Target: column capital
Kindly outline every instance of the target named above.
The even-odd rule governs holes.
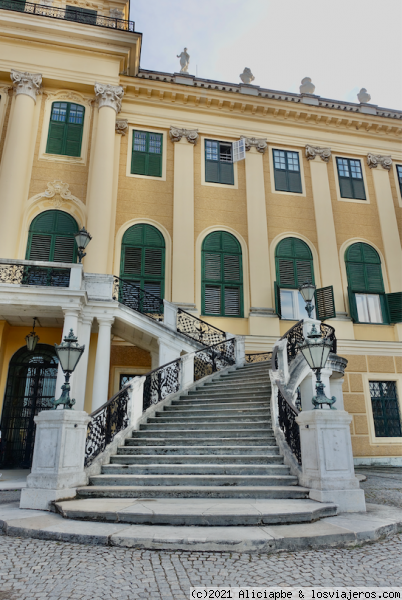
[[[368,152],[367,159],[367,165],[371,168],[377,168],[379,164],[380,164],[382,168],[389,171],[391,169],[392,163],[392,159],[390,155],[376,155],[369,153]]]
[[[198,134],[198,130],[194,129],[195,130],[190,130],[171,126],[169,134],[170,138],[172,142],[176,142],[180,141],[184,136],[189,143],[196,145],[198,140],[199,135]]]
[[[116,120],[115,131],[118,134],[125,136],[127,132],[128,128],[128,121],[126,120]]]
[[[124,94],[124,90],[122,86],[115,86],[108,84],[101,84],[96,82],[94,87],[96,98],[98,102],[99,109],[105,106],[113,108],[117,114],[120,112],[121,108],[122,99]]]
[[[114,322],[115,318],[112,316],[106,315],[102,315],[104,316],[97,316],[96,318],[98,322],[99,325],[112,326]]]
[[[256,138],[252,137],[240,136],[241,138],[245,140],[245,147],[246,151],[250,151],[252,147],[255,147],[258,152],[264,154],[267,148],[267,140],[262,138]]]
[[[305,148],[305,152],[307,160],[314,160],[318,154],[319,157],[320,155],[321,160],[327,163],[328,163],[330,158],[331,158],[331,148],[316,147],[308,145],[306,145]]]
[[[42,74],[33,74],[26,72],[21,72],[11,69],[10,77],[13,82],[16,95],[22,94],[31,97],[36,104],[36,99],[37,95],[41,92],[42,80]]]

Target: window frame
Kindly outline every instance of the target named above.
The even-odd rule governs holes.
[[[401,396],[402,388],[402,374],[392,373],[364,372],[366,373],[361,373],[363,381],[363,388],[366,410],[366,415],[368,423],[369,444],[372,446],[392,445],[397,443],[399,449],[401,442],[401,437],[376,437],[375,434],[374,420],[369,383],[371,381],[394,381],[396,385],[399,407],[399,413],[402,420],[402,400]],[[358,436],[363,434],[353,434]]]
[[[151,181],[166,181],[167,147],[167,131],[162,129],[155,128],[151,125],[147,127],[136,125],[129,125],[127,137],[128,138],[127,151],[126,176],[132,178],[143,179]],[[157,177],[153,176],[131,173],[132,154],[134,131],[142,131],[148,133],[162,134],[162,175]]]
[[[228,143],[232,144],[237,139],[228,139],[223,136],[219,137],[207,135],[202,135],[200,140],[201,152],[201,185],[212,187],[216,187],[222,189],[232,189],[230,190],[238,189],[238,163],[233,163],[233,168],[234,184],[225,184],[221,183],[207,182],[205,178],[206,168],[206,140],[224,143]]]
[[[77,264],[78,250],[75,240],[75,236],[79,229],[79,225],[75,217],[68,212],[58,209],[48,209],[41,212],[34,217],[29,224],[27,240],[25,252],[25,260],[39,260],[30,257],[32,246],[32,239],[34,235],[50,236],[49,258],[45,262],[59,262],[65,264]],[[32,229],[33,224],[36,221],[47,212],[59,213],[63,213],[75,221],[77,228],[76,234],[72,232],[69,234],[56,231],[51,233],[47,231],[43,231]],[[66,261],[59,261],[55,260],[54,255],[56,242],[56,238],[62,238],[73,239],[73,260],[66,263]]]
[[[131,163],[130,170],[131,174],[142,175],[145,177],[152,177],[159,180],[162,176],[163,164],[163,135],[159,133],[151,131],[145,131],[133,128],[132,132],[131,147]],[[149,172],[143,173],[135,173],[132,171],[133,167],[134,157],[137,155],[145,156],[145,166],[144,170]],[[151,175],[149,171],[151,167],[149,163],[152,156],[158,156],[160,167],[160,175],[155,174]],[[136,133],[145,136],[144,141],[145,151],[137,150],[133,147],[135,146]],[[151,136],[152,136],[160,142],[160,148],[158,147],[159,152],[151,152]]]
[[[280,194],[295,197],[306,197],[306,189],[304,168],[303,155],[304,157],[303,150],[296,147],[284,146],[280,144],[272,145],[273,144],[268,145],[268,159],[270,172],[271,188],[271,193],[276,194]],[[275,177],[274,158],[273,151],[275,150],[298,153],[300,173],[302,188],[302,192],[292,192],[276,190],[275,187]]]
[[[334,172],[336,194],[337,196],[337,200],[343,202],[348,202],[362,204],[366,205],[371,203],[366,173],[365,161],[363,156],[354,156],[349,154],[339,153],[332,153],[333,160],[332,160]],[[343,198],[341,195],[337,163],[337,158],[353,160],[359,160],[361,164],[363,180],[364,189],[366,197],[366,200]]]
[[[402,183],[399,182],[398,167],[402,175],[402,161],[398,163],[394,162],[393,167],[394,176],[395,180],[396,191],[398,199],[398,203],[401,208],[402,206]]]
[[[301,176],[300,156],[298,152],[279,148],[272,148],[272,158],[274,174],[274,186],[276,192],[280,191],[284,191],[293,194],[302,194],[303,190],[303,184]],[[277,181],[277,172],[284,173],[286,180],[286,187],[290,188],[289,173],[297,173],[300,180],[301,191],[297,191],[288,189],[284,190],[281,190],[276,187],[280,184]],[[285,169],[278,169],[276,166],[277,156],[276,158],[276,153],[283,153],[284,155]],[[291,154],[297,156],[298,170],[292,170],[289,166],[290,156]],[[279,157],[279,161],[281,162],[281,157]]]
[[[50,117],[48,131],[46,147],[46,154],[48,155],[61,156],[71,158],[79,158],[82,152],[82,148],[83,134],[85,118],[85,107],[81,104],[74,102],[70,102],[63,100],[54,100],[51,105]],[[79,142],[80,147],[80,151],[78,155],[72,155],[64,153],[54,153],[48,152],[49,139],[50,133],[50,129],[52,124],[63,124],[64,126],[63,140],[62,145],[66,146],[67,142],[67,138],[66,133],[68,129],[69,124],[68,119],[70,115],[72,105],[83,108],[82,122],[80,125],[81,134]],[[54,104],[63,104],[64,102],[67,106],[66,111],[66,119],[63,123],[63,121],[52,120],[53,108]]]

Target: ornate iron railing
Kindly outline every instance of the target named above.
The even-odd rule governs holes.
[[[226,333],[179,308],[177,314],[177,331],[197,341],[206,346],[209,346],[224,341],[226,338]]]
[[[296,407],[291,404],[286,398],[282,387],[278,381],[276,381],[278,389],[278,415],[279,425],[284,434],[287,443],[292,452],[301,466],[302,462],[300,436],[299,424],[296,422],[296,418],[299,413]]]
[[[322,337],[325,337],[332,341],[332,347],[331,352],[334,354],[338,353],[337,352],[337,342],[334,328],[327,324],[321,323],[320,329],[321,331]]]
[[[255,363],[268,361],[272,359],[272,353],[270,352],[263,352],[261,353],[246,353],[245,356],[246,363]]]
[[[303,320],[300,320],[281,337],[282,340],[287,338],[287,354],[289,363],[296,357],[299,352],[299,343],[304,342],[303,325]],[[326,337],[332,341],[332,352],[336,355],[337,345],[335,333],[335,329],[329,325],[322,323],[321,322],[320,329],[322,337]],[[275,360],[277,360],[275,355]]]
[[[225,341],[211,346],[195,353],[194,358],[194,382],[206,376],[223,369],[224,368],[235,364],[235,338],[230,339]]]
[[[74,7],[63,8],[54,6],[49,6],[27,2],[20,0],[0,0],[0,9],[26,13],[57,19],[66,20],[86,24],[102,27],[117,29],[117,30],[135,32],[135,23],[131,21],[100,15],[88,13],[78,10],[74,10]]]
[[[112,298],[131,309],[141,313],[159,322],[163,321],[164,304],[162,299],[149,292],[142,290],[139,286],[115,276]]]
[[[107,446],[112,442],[116,434],[128,427],[129,423],[128,408],[128,403],[129,397],[128,390],[129,384],[127,384],[106,403],[90,415],[92,419],[88,425],[87,432],[85,452],[85,466],[89,466],[95,458],[97,456],[104,451]]]
[[[0,266],[0,283],[53,287],[69,287],[70,281],[70,269],[53,267],[40,266],[17,264]]]
[[[147,374],[145,378],[143,396],[143,411],[147,410],[151,405],[159,403],[162,400],[168,395],[178,391],[180,386],[180,381],[181,359],[177,359],[156,369]]]

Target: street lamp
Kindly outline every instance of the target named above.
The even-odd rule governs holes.
[[[78,249],[79,263],[83,262],[82,261],[82,258],[86,256],[86,254],[84,251],[87,246],[93,237],[86,231],[85,227],[84,227],[74,236]]]
[[[62,405],[64,409],[71,409],[75,403],[75,399],[70,399],[70,386],[69,381],[71,375],[75,369],[84,351],[85,347],[78,344],[77,339],[74,335],[73,330],[71,328],[69,335],[65,337],[63,342],[59,345],[55,344],[55,350],[59,360],[62,369],[65,375],[65,382],[62,387],[62,394],[58,400],[54,399],[50,401],[54,409],[56,409],[58,405]]]
[[[332,341],[327,338],[323,338],[320,332],[318,332],[314,323],[311,330],[311,331],[303,343],[299,344],[299,348],[310,367],[310,368],[316,372],[316,395],[311,399],[315,409],[322,408],[325,403],[332,409],[337,410],[332,406],[336,400],[335,395],[330,399],[325,396],[324,390],[325,386],[322,382],[321,377],[321,371],[325,366],[330,352],[332,348]]]
[[[306,307],[305,308],[310,319],[314,308],[311,303],[313,299],[316,288],[316,286],[310,282],[306,282],[299,286],[299,290],[303,298],[306,303]]]
[[[37,318],[38,317],[34,317],[33,324],[33,330],[25,338],[28,351],[34,351],[38,342],[40,338],[39,337],[35,332],[35,326]]]

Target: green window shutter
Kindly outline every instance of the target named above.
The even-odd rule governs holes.
[[[56,154],[61,155],[63,149],[64,135],[65,125],[60,123],[50,123],[46,151],[46,153],[52,154]]]
[[[275,304],[275,312],[281,320],[282,315],[281,310],[281,309],[280,286],[276,283],[278,282],[274,282],[274,286]]]
[[[365,264],[366,284],[366,291],[374,293],[384,293],[384,288],[381,268],[381,264]]]
[[[137,152],[133,152],[132,157],[131,174],[147,175],[147,156],[145,153]]]
[[[287,181],[286,170],[274,169],[275,186],[275,190],[280,191],[289,191],[288,188],[288,183]]]
[[[157,177],[161,177],[162,175],[162,155],[154,154],[149,154],[148,159],[148,170],[147,175],[150,176]]]
[[[67,124],[66,129],[65,155],[70,156],[79,157],[81,154],[82,130],[83,131],[82,126],[74,124]]]
[[[224,255],[224,277],[225,281],[236,281],[236,282],[240,280],[240,255]]]
[[[330,318],[335,318],[336,316],[334,298],[333,290],[333,286],[327,286],[327,287],[316,289],[315,294],[315,305],[317,317],[319,320],[323,321]]]
[[[27,260],[42,261],[50,261],[50,254],[52,238],[50,235],[47,235],[31,233],[29,236],[26,258]]]
[[[126,247],[124,250],[124,255],[123,274],[141,274],[141,264],[142,252],[141,248]]]
[[[366,200],[362,170],[362,166],[360,160],[336,157],[340,192],[341,198]]]
[[[234,168],[233,163],[220,162],[220,174],[219,183],[229,185],[234,185]]]
[[[283,287],[296,288],[297,286],[296,281],[294,260],[288,260],[279,258],[277,262],[278,262],[278,278],[280,286]]]
[[[26,258],[32,260],[41,260],[55,262],[75,262],[77,252],[75,240],[75,235],[78,231],[78,225],[73,217],[64,211],[54,210],[50,210],[42,213],[33,220],[30,227]]]
[[[366,291],[366,285],[364,264],[360,263],[347,263],[347,275],[349,286],[352,291],[362,292]]]
[[[240,289],[237,287],[224,287],[224,312],[225,316],[239,316],[241,308],[240,305]]]
[[[62,262],[69,263],[74,262],[76,245],[74,237],[59,236],[55,236],[53,254],[53,262]]]
[[[231,154],[231,144],[224,142],[219,142],[212,140],[205,140],[204,157],[205,155],[205,182],[217,183],[229,185],[234,185],[234,169]]]
[[[274,169],[275,189],[278,191],[284,191],[294,193],[302,193],[302,185],[298,151],[295,152],[273,149],[273,163]]]
[[[314,282],[312,261],[300,260],[296,260],[296,276],[297,274],[296,287],[298,287],[307,282],[312,283]]]
[[[216,183],[220,183],[219,174],[219,163],[218,161],[206,160],[205,163],[205,181],[207,182]]]
[[[54,102],[52,106],[46,151],[46,153],[78,157],[81,155],[82,138],[85,110],[82,106],[71,103]]]
[[[132,150],[131,173],[153,177],[162,177],[162,162],[163,150],[162,146],[163,136],[159,134],[134,130],[132,140]]]
[[[353,193],[353,198],[356,199],[366,200],[366,198],[364,186],[364,180],[362,179],[352,179]]]
[[[214,286],[205,284],[203,298],[204,302],[204,306],[203,310],[204,314],[209,315],[214,315],[218,316],[221,315],[221,286]]]
[[[390,293],[385,295],[386,300],[388,308],[389,318],[389,323],[398,323],[402,322],[402,292],[398,292],[394,293]]]
[[[376,250],[369,245],[361,242],[358,242],[349,247],[345,254],[346,268],[349,288],[354,292],[369,293],[376,293],[380,294],[384,293],[384,286],[383,282],[380,258]]]
[[[354,199],[351,179],[339,177],[340,194],[342,198],[353,199],[353,197]]]
[[[210,281],[211,280],[221,281],[221,254],[204,253],[204,271],[205,279]]]
[[[163,272],[163,254],[161,249],[155,249],[145,248],[144,251],[144,270],[143,268],[144,275],[149,276],[149,275],[162,276]]]
[[[301,173],[296,171],[288,171],[288,190],[289,192],[298,193],[302,193],[302,188]]]
[[[222,232],[213,232],[206,237],[204,241],[203,248],[204,251],[208,250],[209,251],[218,251],[222,250],[221,241],[223,246],[222,237]],[[224,250],[228,250],[227,246]]]
[[[350,316],[353,322],[356,323],[358,322],[357,306],[356,305],[355,293],[352,291],[350,287],[348,287],[348,292],[349,306]]]

